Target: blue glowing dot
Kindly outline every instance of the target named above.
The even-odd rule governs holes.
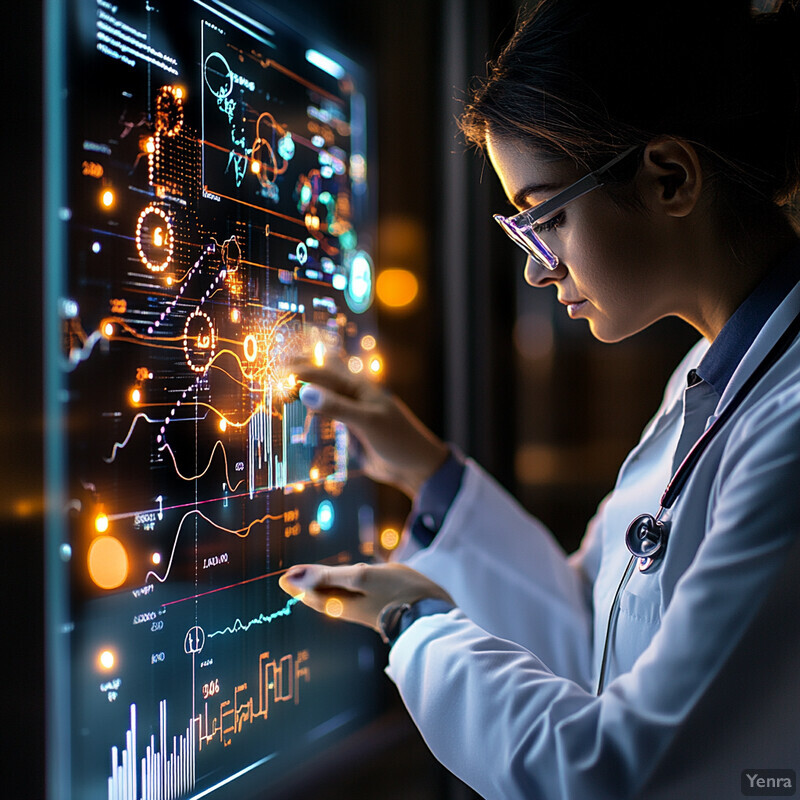
[[[319,203],[326,206],[334,201],[333,200],[331,193],[327,191],[323,191],[319,197]]]
[[[74,299],[62,298],[60,301],[60,310],[62,318],[67,319],[73,319],[78,316],[79,310],[78,304]]]
[[[332,177],[334,173],[332,167],[328,165],[320,166],[320,174],[322,178],[328,179]]]
[[[319,505],[317,513],[317,521],[322,531],[328,531],[332,528],[334,521],[334,507],[330,500],[324,500]]]
[[[101,250],[101,245],[99,241],[95,241],[92,245],[92,252],[96,254],[100,252]]]
[[[345,289],[347,285],[347,280],[345,276],[341,274],[335,274],[332,279],[332,284],[333,288],[340,291]]]
[[[354,249],[357,243],[357,237],[355,232],[351,227],[339,236],[341,246],[345,250],[350,250]]]
[[[358,251],[349,262],[349,274],[345,298],[350,309],[356,313],[363,313],[371,305],[373,296],[373,269],[371,259],[365,251]]]
[[[300,191],[300,201],[302,206],[306,206],[310,203],[312,195],[312,191],[309,184],[303,184],[303,185]]]
[[[62,561],[67,562],[71,559],[72,553],[72,547],[67,543],[65,543],[60,546],[59,550],[59,554]]]
[[[277,147],[279,155],[287,161],[291,160],[295,153],[295,145],[291,135],[288,131],[278,142]]]

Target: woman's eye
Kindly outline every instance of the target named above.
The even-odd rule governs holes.
[[[536,233],[545,233],[553,230],[559,227],[564,223],[565,217],[565,211],[562,210],[553,217],[546,221],[538,223],[532,227]]]

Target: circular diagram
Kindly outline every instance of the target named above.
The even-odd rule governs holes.
[[[204,312],[198,309],[188,316],[184,327],[183,344],[185,356],[188,366],[195,372],[204,374],[215,355],[216,341],[216,332],[211,318]]]
[[[220,100],[230,95],[233,89],[233,78],[229,64],[221,53],[217,52],[213,52],[206,59],[204,65],[204,76],[206,84],[212,93]]]
[[[135,237],[137,251],[141,261],[151,272],[163,272],[171,262],[174,250],[174,235],[171,219],[163,209],[153,205],[148,205],[141,213],[137,221]]]

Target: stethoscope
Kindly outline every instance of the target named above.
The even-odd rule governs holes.
[[[628,526],[625,536],[626,545],[631,556],[616,591],[609,615],[598,682],[597,692],[598,696],[603,689],[607,664],[608,650],[613,622],[616,616],[622,591],[627,584],[637,564],[640,572],[645,573],[664,557],[669,537],[669,522],[666,518],[667,512],[671,509],[701,458],[721,429],[735,413],[752,390],[788,349],[800,331],[800,314],[798,314],[722,412],[695,443],[673,475],[660,499],[660,508],[655,516],[646,513],[638,516]]]

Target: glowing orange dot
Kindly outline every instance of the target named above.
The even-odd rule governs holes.
[[[156,146],[154,138],[150,137],[145,142],[145,150],[148,154],[152,154],[155,152]]]
[[[139,404],[141,400],[141,392],[139,388],[134,388],[131,393],[130,397],[133,404]]]
[[[369,365],[369,371],[376,375],[382,372],[383,368],[383,363],[380,357],[376,356],[370,360]]]
[[[261,167],[261,162],[255,159],[251,160],[251,172],[254,174],[259,174]]]
[[[91,543],[88,554],[88,567],[89,575],[96,585],[103,589],[114,589],[120,586],[126,580],[128,572],[128,556],[121,542],[112,536],[99,536]]]
[[[173,278],[170,276],[169,275],[166,279],[166,283],[168,286],[172,286],[173,282]]]
[[[235,308],[234,308],[232,309],[231,310],[230,317],[233,322],[239,322],[240,318],[240,314],[239,309]]]
[[[309,534],[312,536],[317,536],[320,532],[321,529],[318,520],[314,520],[309,523]]]
[[[109,521],[107,516],[103,513],[99,513],[95,519],[95,528],[98,533],[103,533],[107,531],[109,527]]]
[[[379,299],[385,306],[392,308],[401,308],[410,305],[417,297],[419,290],[419,284],[415,275],[410,270],[393,268],[384,270],[378,275],[376,283],[376,292]]]
[[[325,613],[329,616],[335,618],[342,616],[344,609],[343,603],[339,598],[331,597],[326,601],[325,608]]]
[[[293,485],[294,491],[298,492],[302,492],[304,490],[305,486],[302,482],[298,482]]]
[[[103,332],[106,337],[110,337],[114,332],[114,327],[112,323],[109,322],[104,325]]]
[[[320,470],[316,467],[312,467],[309,474],[311,480],[314,481],[318,480],[320,476]]]
[[[224,417],[219,420],[219,427],[220,431],[224,433],[226,431],[227,427],[227,421]]]
[[[326,349],[324,344],[322,341],[318,341],[314,346],[313,359],[314,365],[320,367],[324,366],[324,361]]]
[[[366,351],[370,351],[376,347],[376,341],[374,336],[370,335],[365,335],[361,340],[361,344],[362,348]]]
[[[396,548],[400,541],[400,536],[397,530],[391,528],[387,528],[382,531],[380,535],[380,542],[382,547],[386,550],[392,550]]]
[[[154,552],[151,556],[151,560],[154,565],[158,565],[161,563],[162,557],[160,553],[158,552]]]
[[[110,670],[114,665],[115,661],[115,657],[113,652],[109,650],[103,650],[98,657],[98,661],[100,665],[103,669]]]
[[[251,363],[255,361],[258,351],[257,341],[254,335],[248,334],[245,338],[243,344],[243,350],[246,360]]]
[[[179,100],[183,99],[184,92],[182,88],[180,87],[175,87],[173,93],[175,98]]]
[[[115,200],[115,196],[113,190],[107,189],[102,193],[101,198],[101,202],[103,206],[107,208],[111,208],[114,204]]]

